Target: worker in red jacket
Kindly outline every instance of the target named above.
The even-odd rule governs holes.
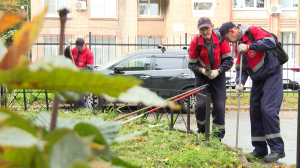
[[[79,68],[85,69],[88,70],[93,70],[94,62],[94,57],[92,51],[89,49],[87,47],[84,40],[85,39],[79,38],[76,41],[75,45],[76,45],[71,51],[75,65]]]
[[[83,38],[78,38],[75,43],[76,46],[71,50],[72,55],[73,59],[74,62],[77,67],[84,70],[93,70],[94,68],[94,57],[92,51],[88,49]],[[84,108],[88,107],[87,103],[88,99],[87,97],[80,99],[78,103],[79,103],[79,107]]]
[[[236,26],[231,22],[226,22],[220,27],[221,41],[224,40],[228,42],[235,43],[235,51],[237,56],[236,67],[236,84],[237,82],[236,89],[237,94],[241,94],[243,87],[249,75],[253,82],[251,90],[250,105],[250,112],[251,130],[252,144],[255,149],[250,154],[258,158],[262,158],[267,162],[273,162],[281,158],[285,157],[284,148],[284,143],[280,133],[280,127],[279,112],[283,97],[283,87],[282,80],[281,65],[276,56],[270,51],[276,49],[276,43],[270,34],[258,27],[245,24],[243,24]],[[242,62],[242,72],[240,72],[240,57],[243,57]],[[241,85],[239,85],[239,73],[241,73]],[[268,148],[268,144],[272,152],[268,155]],[[254,41],[251,42],[251,38],[253,35]]]
[[[226,89],[225,72],[231,68],[233,64],[233,59],[231,55],[231,49],[228,42],[224,41],[223,43],[219,43],[220,33],[213,31],[213,25],[210,19],[206,17],[201,17],[198,21],[198,29],[200,34],[194,37],[190,44],[189,51],[189,69],[193,71],[195,75],[195,88],[205,84],[209,84],[208,88],[200,91],[201,94],[212,93],[211,97],[213,105],[212,115],[213,117],[213,127],[219,130],[212,133],[221,140],[225,134],[225,111]],[[198,132],[203,134],[205,131],[205,119],[206,103],[206,99],[196,94],[196,104],[195,113],[197,122]]]

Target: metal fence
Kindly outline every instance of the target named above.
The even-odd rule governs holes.
[[[160,37],[142,36],[129,37],[118,36],[96,35],[90,32],[89,34],[75,35],[65,35],[65,39],[66,43],[71,42],[71,47],[74,47],[75,40],[80,37],[85,39],[87,46],[93,51],[94,55],[95,68],[96,68],[108,62],[129,52],[140,49],[147,49],[156,48],[160,44],[164,45],[168,49],[181,49],[185,46],[189,46],[189,43],[195,35],[188,35],[187,33],[180,35],[171,37],[167,37],[164,39]],[[300,76],[299,59],[295,59],[299,57],[299,44],[295,44],[295,35],[286,36],[281,33],[281,41],[284,42],[284,48],[290,57],[289,62],[284,65],[282,73],[283,75],[283,87],[287,93],[296,93],[296,90],[299,89]],[[46,55],[58,56],[59,40],[59,35],[42,35],[37,38],[35,43],[28,54],[33,62]],[[230,94],[235,92],[235,65],[231,70],[227,72],[226,76],[230,78],[228,86],[228,93]],[[13,96],[22,94],[26,95],[25,93],[14,92],[7,101],[11,106],[17,103],[22,104]],[[23,102],[23,108],[26,109],[31,107],[36,104],[33,95],[30,96],[33,98]],[[249,77],[245,85],[246,89],[243,93],[248,93],[252,85],[251,79]],[[51,101],[50,104],[39,104],[47,109],[51,106]],[[231,44],[233,57],[235,57],[234,46]],[[65,109],[69,106],[62,104]],[[10,45],[11,42],[7,42],[6,45]],[[38,94],[44,94],[48,96],[48,94],[42,93]],[[23,91],[29,93],[31,91]]]

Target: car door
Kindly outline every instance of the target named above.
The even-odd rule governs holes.
[[[114,75],[130,75],[140,79],[143,80],[143,84],[142,86],[149,88],[151,88],[151,73],[152,69],[151,66],[152,56],[154,56],[150,54],[148,55],[143,55],[135,56],[131,58],[126,60],[127,61],[122,62],[115,66],[116,67],[123,67],[123,70],[119,71],[115,71],[115,69],[112,69],[109,73],[109,74]]]
[[[172,55],[163,54],[159,55],[154,55],[154,64],[152,74],[152,88],[161,89],[170,89],[179,90],[186,86],[190,84],[193,86],[194,82],[194,78],[191,75],[191,71],[187,68],[188,64],[186,60],[184,55]]]

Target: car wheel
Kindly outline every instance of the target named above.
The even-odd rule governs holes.
[[[98,95],[90,94],[87,99],[87,104],[88,108],[92,109],[93,107],[93,96],[94,98],[94,109],[100,109],[103,105],[104,103],[105,105],[105,100],[99,96]]]
[[[194,94],[189,97],[190,99],[190,104],[189,109],[190,107],[190,112],[193,113],[195,112],[196,100],[196,95]],[[184,99],[179,102],[180,104],[181,106],[182,104],[182,111],[183,113],[187,113],[187,108],[188,110],[187,104],[188,98],[186,98]],[[189,88],[187,89],[184,90],[187,91],[194,89],[195,88]]]

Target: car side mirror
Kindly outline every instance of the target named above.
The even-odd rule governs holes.
[[[124,72],[125,67],[120,65],[119,65],[115,67],[114,68],[114,73],[122,73],[123,70]]]

